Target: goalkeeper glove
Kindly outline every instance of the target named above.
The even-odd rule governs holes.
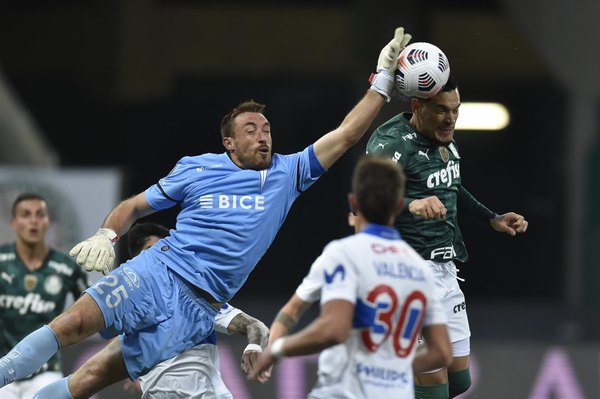
[[[378,60],[376,74],[372,74],[368,81],[372,84],[370,88],[384,96],[387,102],[391,101],[391,96],[394,89],[395,70],[397,66],[397,59],[401,51],[408,43],[412,37],[410,34],[404,32],[404,27],[398,27],[395,31],[395,36],[381,51]]]
[[[114,230],[106,228],[100,228],[95,235],[78,244],[71,249],[69,253],[72,256],[76,256],[76,263],[82,266],[89,272],[95,270],[107,275],[112,269],[115,258],[115,252],[113,247],[119,238]]]

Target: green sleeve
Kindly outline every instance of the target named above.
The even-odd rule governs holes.
[[[482,204],[468,191],[461,185],[458,192],[458,197],[457,206],[461,214],[464,214],[473,219],[487,226],[492,218],[496,217],[498,215]]]

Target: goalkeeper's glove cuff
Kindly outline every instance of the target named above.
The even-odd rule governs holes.
[[[106,236],[111,242],[114,245],[120,238],[115,231],[109,228],[100,228],[97,233],[97,234],[101,234]]]
[[[383,96],[384,96],[386,102],[390,102],[392,93],[394,89],[394,76],[391,71],[386,70],[382,70],[376,74],[372,74],[369,79],[371,85],[370,89],[375,91]]]

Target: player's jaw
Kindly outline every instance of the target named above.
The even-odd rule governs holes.
[[[239,151],[239,149],[235,152],[237,160],[238,165],[244,169],[261,170],[266,169],[270,166],[272,158],[271,147],[267,144],[261,144],[252,148],[248,148],[244,151]]]
[[[443,123],[438,126],[435,131],[434,135],[437,142],[441,144],[448,144],[452,141],[455,129],[455,125],[451,124]]]
[[[27,235],[26,235],[29,240],[29,241],[36,242],[41,240],[44,236],[45,232],[41,229],[36,228],[32,228],[27,231]]]
[[[254,165],[251,169],[257,170],[261,170],[266,169],[270,166],[272,158],[271,149],[269,145],[263,145],[265,146],[260,146],[257,152],[255,159]]]
[[[32,245],[37,243],[43,241],[46,231],[47,230],[42,228],[36,227],[23,227],[18,229],[16,233],[19,238],[20,238],[22,242],[28,245]]]

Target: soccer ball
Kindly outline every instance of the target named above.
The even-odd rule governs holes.
[[[397,67],[395,79],[396,87],[403,96],[410,97],[429,98],[435,96],[447,82],[450,74],[450,67],[449,62],[445,54],[436,46],[430,43],[424,42],[417,42],[409,45],[402,50],[397,60]]]

